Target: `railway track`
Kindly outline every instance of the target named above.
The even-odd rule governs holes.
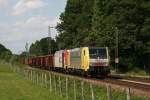
[[[109,82],[113,84],[116,84],[125,86],[138,89],[146,91],[149,91],[150,93],[150,79],[148,78],[144,78],[130,77],[122,77],[118,76],[120,77],[116,76],[108,76],[110,77],[106,77],[108,78],[103,81]]]
[[[104,85],[109,85],[111,86],[113,90],[125,91],[129,89],[130,87],[132,94],[139,96],[141,96],[150,97],[150,83],[137,81],[133,81],[124,79],[117,79],[111,78],[101,79],[103,80],[99,79],[97,79],[93,78],[95,79],[90,79],[90,83],[91,82],[94,84],[100,85],[99,84],[106,86]]]
[[[146,83],[150,83],[150,77],[139,77],[131,76],[127,76],[123,75],[125,76],[117,75],[118,74],[114,75],[111,75],[109,76],[110,78],[123,79],[134,81],[136,81]]]
[[[112,89],[121,91],[125,91],[129,89],[129,87],[132,91],[132,94],[140,96],[150,97],[150,83],[148,79],[148,81],[143,79],[143,80],[140,81],[138,78],[138,80],[133,78],[132,80],[132,78],[126,79],[128,78],[115,77],[111,78],[113,77],[109,78],[111,77],[106,77],[108,78],[100,79],[95,78],[89,79],[91,83],[92,82],[94,84],[100,85],[98,84],[105,85],[109,85],[113,88]]]
[[[150,83],[145,82],[135,81],[124,79],[105,79],[102,81],[106,81],[104,82],[109,83],[121,86],[126,87],[133,88],[131,89],[136,89],[148,92],[150,92]]]

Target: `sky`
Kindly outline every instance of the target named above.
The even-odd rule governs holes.
[[[28,43],[29,45],[37,40],[41,40],[40,39],[48,36],[48,26],[55,26],[60,22],[59,19],[60,14],[65,11],[64,10],[66,5],[67,0],[0,0],[0,44],[3,44],[6,48],[10,49],[13,53],[18,54],[25,50],[25,44]],[[57,32],[55,29],[51,29],[52,33],[52,38],[56,38],[54,37],[59,34]]]

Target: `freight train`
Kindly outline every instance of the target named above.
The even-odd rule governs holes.
[[[40,68],[44,69],[64,72],[71,73],[79,73],[83,75],[91,75],[102,76],[107,75],[110,73],[109,62],[110,64],[110,59],[108,49],[108,47],[80,47],[82,48],[78,48],[67,50],[61,50],[57,51],[53,54],[50,54],[45,56],[29,57],[27,63],[29,65],[33,67]]]

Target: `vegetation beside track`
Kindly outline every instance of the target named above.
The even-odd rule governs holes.
[[[17,74],[11,71],[8,64],[1,64],[0,62],[0,100],[62,100],[64,99],[59,96],[54,94],[54,93],[49,91],[49,90],[38,85],[34,84],[30,81],[25,79],[21,76],[20,76]]]
[[[12,56],[12,52],[4,46],[1,44],[0,45],[0,59],[5,59],[3,60],[9,61]]]
[[[150,77],[150,74],[149,74],[144,71],[139,69],[134,69],[136,70],[132,70],[124,73],[118,72],[114,71],[116,70],[111,70],[111,74],[114,75],[121,75],[126,76],[139,77],[144,77],[142,78]]]

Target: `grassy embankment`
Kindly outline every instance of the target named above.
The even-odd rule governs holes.
[[[82,87],[81,83],[82,85],[82,81],[77,80],[75,81],[76,83],[76,100],[82,100],[83,97],[84,99],[85,100],[92,100],[92,96],[91,89],[90,85],[92,84],[85,82],[84,81],[83,87]],[[108,100],[107,93],[107,88],[104,86],[96,85],[92,85],[93,91],[93,95],[95,99],[93,100]],[[112,90],[112,100],[127,100],[127,97],[126,90],[122,91],[122,92],[120,91]],[[74,97],[74,79],[69,79],[68,82],[68,88],[69,86],[68,90],[69,100],[75,100]],[[144,97],[136,96],[131,93],[131,100],[150,100],[150,98],[146,97]],[[63,79],[64,78],[60,78],[64,81],[61,82],[63,83],[62,86],[64,91],[62,92],[65,93],[65,78]],[[83,89],[83,96],[82,94],[82,90]],[[56,80],[58,80],[57,77]],[[63,95],[65,95],[64,93]]]
[[[122,73],[124,72],[117,72],[114,70],[111,71],[112,74],[122,74],[126,76],[137,76],[146,77],[150,77],[150,74],[147,73],[143,70],[138,69],[134,69],[134,70],[126,72]]]
[[[11,71],[9,67],[7,66],[9,65],[3,64],[0,63],[0,100],[63,100],[60,96],[56,95],[48,90],[48,89],[42,87],[38,85],[34,84],[30,81],[25,79],[21,76],[20,76],[17,74]]]
[[[43,73],[47,75],[46,81],[48,81],[47,85],[50,86],[49,81],[49,74],[51,74],[52,86],[52,90],[58,94],[64,96],[62,97],[66,97],[67,94],[68,96],[68,100],[103,100],[108,100],[107,91],[107,90],[106,86],[99,85],[95,85],[91,83],[84,81],[76,79],[72,77],[72,78],[68,76],[64,76],[56,73],[52,73],[48,71],[41,70],[35,69],[33,69],[36,74],[38,73],[39,74]],[[127,100],[127,96],[126,89],[122,89],[125,90],[121,92],[121,91],[112,90],[112,100]],[[131,100],[150,100],[150,98],[142,96],[136,96],[131,93]],[[93,99],[92,98],[92,92],[93,90]],[[66,87],[66,83],[69,84]],[[66,79],[69,80],[66,82]],[[39,79],[41,79],[40,76]],[[92,85],[92,89],[91,88]],[[49,88],[48,86],[47,88]]]

